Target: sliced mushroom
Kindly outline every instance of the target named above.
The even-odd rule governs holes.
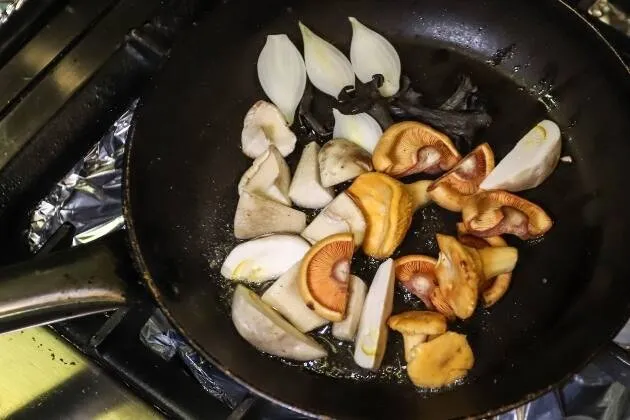
[[[264,153],[271,144],[276,147],[282,156],[287,156],[294,150],[296,141],[296,136],[290,129],[284,117],[278,108],[274,105],[268,102],[259,100],[250,108],[245,117],[241,136],[242,148],[244,154],[251,158],[256,158]]]
[[[489,307],[495,304],[506,292],[511,282],[512,271],[500,274],[495,277],[490,277],[481,281],[480,288],[485,307]],[[490,247],[507,247],[507,243],[499,236],[484,238],[477,237],[464,233],[458,232],[458,238],[461,243],[469,247],[479,249]],[[458,224],[459,231],[461,224]]]
[[[271,306],[287,319],[287,320],[301,332],[307,332],[320,327],[328,323],[327,320],[319,316],[313,311],[307,307],[299,291],[298,283],[299,271],[301,261],[294,265],[271,285],[263,294],[261,298],[264,302]]]
[[[394,265],[392,259],[388,259],[380,265],[370,286],[364,303],[356,339],[354,358],[355,362],[360,366],[367,369],[376,370],[380,367],[386,348],[388,333],[386,322],[391,314],[393,303],[394,284],[395,280],[394,273]]]
[[[449,331],[428,342],[416,346],[414,356],[407,366],[408,375],[415,386],[435,388],[448,385],[466,376],[474,364],[474,356],[465,336],[454,332]]]
[[[289,195],[290,175],[290,171],[288,166],[280,153],[274,146],[270,146],[265,152],[255,159],[251,167],[244,173],[239,182],[238,187],[239,194],[246,190],[276,201],[289,206],[292,205]]]
[[[350,197],[345,193],[341,193],[327,206],[322,210],[304,230],[301,235],[310,242],[314,243],[334,234],[338,233],[351,232],[354,238],[355,246],[359,246],[363,243],[366,227],[366,222],[362,212]]]
[[[238,281],[254,282],[259,283],[277,278],[287,271],[305,255],[311,245],[298,235],[274,234],[242,243],[233,248],[226,258],[221,268],[221,274],[226,278]]]
[[[299,279],[299,287],[301,295],[308,307],[313,310],[320,316],[331,321],[343,321],[346,311],[349,294],[349,286],[350,266],[354,249],[353,235],[347,232],[330,236],[316,243],[303,258],[300,268]]]
[[[411,121],[404,121],[390,126],[383,134],[372,155],[372,160],[375,170],[396,177],[401,177],[422,172],[430,174],[436,174],[451,169],[461,158],[451,140],[444,134],[422,123]]]
[[[461,211],[464,198],[477,192],[481,183],[494,167],[494,155],[489,145],[485,143],[476,148],[459,162],[448,172],[440,177],[429,186],[428,191],[431,199],[441,207],[453,211]]]
[[[406,185],[382,173],[370,172],[358,177],[348,189],[347,192],[360,208],[367,222],[367,229],[363,244],[363,250],[367,255],[377,258],[386,258],[390,256],[402,241],[410,225],[412,216],[417,206],[429,203],[417,200],[421,194],[410,194],[409,190],[426,191],[427,184],[425,180],[417,183]]]
[[[300,160],[294,174],[289,190],[289,196],[293,203],[300,207],[315,209],[321,208],[330,203],[334,196],[333,188],[326,188],[321,185],[320,172],[318,160],[318,154],[321,148],[316,142],[312,142],[304,147]]]
[[[405,356],[405,361],[410,362],[415,356],[415,351],[418,345],[427,341],[428,336],[445,334],[447,327],[446,317],[438,313],[426,311],[409,311],[403,313],[391,316],[388,321],[389,327],[394,330],[400,332],[403,336]]]
[[[333,323],[332,332],[333,336],[341,340],[354,341],[362,311],[363,306],[367,291],[367,287],[363,281],[358,277],[354,275],[350,275],[350,296],[347,308],[345,320]]]
[[[323,187],[330,187],[355,178],[361,174],[372,170],[372,160],[369,152],[352,142],[344,139],[333,139],[326,143],[321,149],[318,157],[320,170],[321,180]]]
[[[435,270],[440,290],[458,318],[467,319],[472,315],[477,305],[478,291],[479,284],[483,275],[481,260],[477,253],[472,253],[454,238],[447,235],[437,234],[436,237],[440,251]]]
[[[517,250],[512,247],[494,247],[479,249],[467,247],[451,236],[438,234],[436,236],[440,250],[438,261],[436,265],[435,272],[441,292],[457,317],[464,319],[470,318],[477,304],[478,293],[485,280],[513,270],[518,258]]]
[[[252,291],[239,284],[234,293],[232,303],[232,320],[239,334],[247,341],[261,351],[277,356],[299,361],[306,361],[327,357],[327,351],[316,341],[300,332],[265,303]]]
[[[479,187],[484,190],[505,190],[515,192],[537,187],[553,172],[560,158],[561,150],[561,133],[557,124],[549,120],[543,120],[530,130],[499,163]]]
[[[306,225],[306,216],[303,212],[296,210],[272,200],[267,199],[245,191],[241,195],[236,210],[234,222],[234,234],[237,239],[248,239],[263,235],[274,233],[294,233],[298,234],[303,231]]]
[[[462,210],[462,218],[466,229],[470,234],[481,237],[499,236],[503,234],[511,234],[523,239],[528,239],[542,236],[552,227],[553,223],[551,219],[542,208],[520,197],[504,191],[481,191],[466,200]]]

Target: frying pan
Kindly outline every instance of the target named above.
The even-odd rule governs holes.
[[[353,1],[344,0],[308,2],[229,0],[217,8],[183,37],[140,105],[127,152],[124,207],[130,248],[137,272],[175,327],[198,351],[251,391],[303,413],[344,418],[444,418],[491,415],[521,404],[551,389],[586,363],[616,333],[630,315],[628,160],[630,153],[630,76],[618,55],[590,25],[561,1],[527,2],[444,0]],[[225,255],[235,244],[231,224],[236,205],[238,179],[251,162],[240,151],[240,132],[245,111],[264,95],[257,81],[255,62],[267,34],[287,33],[300,49],[298,19],[347,53],[352,33],[346,16],[354,16],[388,38],[400,53],[403,69],[418,89],[439,97],[446,79],[459,72],[470,74],[487,100],[494,123],[476,139],[489,142],[499,160],[530,127],[546,116],[559,123],[563,133],[563,154],[572,156],[573,164],[561,164],[543,185],[522,195],[546,208],[556,224],[541,241],[510,241],[519,248],[520,257],[510,290],[497,305],[451,327],[466,333],[476,356],[475,366],[464,383],[443,390],[419,391],[395,373],[401,350],[396,334],[391,334],[383,369],[376,374],[344,368],[343,356],[332,356],[328,365],[297,365],[261,354],[238,335],[227,313],[232,285],[222,280],[218,270]],[[121,306],[129,299],[129,285],[119,279],[129,275],[127,254],[106,241],[3,270],[0,280],[0,325],[3,330]],[[397,255],[420,253],[436,255],[434,233],[453,233],[458,216],[432,206],[419,213]],[[357,258],[352,270],[369,282],[376,267]],[[408,307],[398,289],[394,312]],[[293,168],[304,138],[288,161]]]

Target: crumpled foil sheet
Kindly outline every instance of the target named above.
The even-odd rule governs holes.
[[[13,13],[21,7],[27,0],[0,0],[0,26],[7,21],[11,15]]]
[[[124,226],[121,210],[122,189],[121,182],[124,146],[135,107],[134,103],[120,118],[100,141],[55,187],[34,209],[27,241],[33,252],[37,251],[62,224],[69,223],[77,229],[72,245],[79,245],[96,239]],[[616,420],[629,418],[629,391],[593,365],[589,365],[560,390],[551,392],[532,402],[495,418],[499,420],[552,420],[565,418],[577,420],[599,419],[604,420]],[[208,362],[200,357],[170,325],[162,313],[158,309],[141,330],[139,339],[152,350],[166,360],[179,357],[206,391],[229,406],[234,407],[247,397],[247,390],[224,375]],[[620,333],[617,338],[620,344],[630,345],[630,323]],[[288,418],[285,413],[281,418]]]

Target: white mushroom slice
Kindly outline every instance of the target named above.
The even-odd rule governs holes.
[[[250,108],[245,117],[241,136],[242,148],[244,154],[251,158],[256,158],[265,152],[270,145],[274,145],[283,156],[287,156],[294,150],[296,141],[296,136],[290,129],[283,115],[276,106],[268,102],[260,100]]]
[[[553,172],[560,158],[561,146],[561,133],[557,124],[549,120],[543,120],[530,130],[498,164],[480,185],[480,189],[487,190],[504,190],[516,192],[537,187]]]
[[[301,158],[299,162],[292,180],[289,191],[289,197],[297,206],[305,208],[317,209],[325,206],[333,199],[334,195],[332,188],[324,188],[321,183],[318,159],[318,154],[321,148],[316,142],[312,142],[304,147]]]
[[[365,172],[372,170],[372,162],[371,155],[364,149],[351,141],[343,139],[333,139],[326,143],[321,149],[318,157],[320,169],[321,182],[324,187],[329,187],[355,178]]]
[[[387,320],[391,314],[393,303],[394,281],[395,281],[393,260],[389,258],[380,265],[371,284],[364,302],[355,344],[354,360],[361,367],[374,370],[379,368],[385,352],[388,334]]]
[[[239,281],[255,282],[259,283],[277,278],[283,274],[296,263],[302,259],[310,247],[309,243],[297,235],[274,234],[245,242],[238,245],[228,254],[221,268],[221,274],[226,278]]]
[[[303,231],[306,225],[306,216],[303,212],[296,210],[272,200],[253,194],[247,191],[243,191],[239,200],[236,211],[234,222],[234,234],[237,239],[248,239],[263,235],[274,233],[299,233]]]
[[[241,285],[237,285],[232,302],[232,320],[239,334],[247,341],[261,351],[277,356],[299,361],[305,361],[317,359],[327,356],[327,351],[316,341],[300,332],[265,303],[252,291]]]
[[[239,194],[246,190],[290,206],[292,205],[289,195],[289,186],[291,181],[289,168],[284,159],[276,147],[270,146],[265,152],[255,159],[250,168],[244,173],[239,182],[238,187]]]
[[[320,327],[328,323],[328,320],[321,317],[307,307],[300,293],[297,282],[300,268],[300,262],[293,266],[269,287],[262,296],[262,300],[273,307],[286,318],[301,332],[307,332]]]
[[[337,233],[351,232],[356,246],[361,246],[365,235],[366,225],[365,219],[360,209],[346,193],[341,193],[327,206],[317,215],[301,234],[305,239],[312,243],[317,242],[322,239]]]
[[[350,277],[350,296],[346,312],[346,318],[342,321],[333,323],[332,332],[333,336],[342,340],[353,341],[355,337],[358,325],[360,319],[365,298],[367,292],[367,288],[364,282],[358,276],[352,275]]]

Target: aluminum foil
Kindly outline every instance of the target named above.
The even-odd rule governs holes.
[[[0,0],[0,25],[7,21],[12,13],[19,9],[27,0]]]
[[[70,222],[76,229],[73,246],[94,240],[124,226],[121,210],[122,191],[121,186],[123,151],[135,105],[134,103],[120,118],[102,139],[94,147],[55,187],[33,210],[30,227],[26,240],[33,251],[37,251],[62,224]],[[496,417],[497,420],[548,420],[566,418],[577,420],[595,419],[612,420],[629,418],[628,390],[593,365],[589,365],[561,389],[547,394],[533,402]],[[158,309],[141,330],[139,339],[153,351],[166,360],[178,356],[207,392],[232,407],[245,400],[247,393],[246,389],[232,381],[193,351],[171,326],[160,311]],[[630,344],[630,323],[620,333],[617,338],[621,344]],[[273,411],[273,418],[290,418],[285,409]]]

